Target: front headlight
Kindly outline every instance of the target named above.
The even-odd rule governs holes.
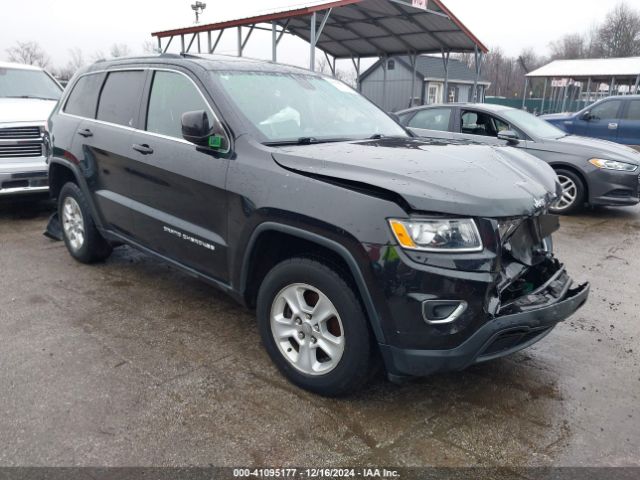
[[[637,165],[632,164],[624,162],[594,158],[588,161],[590,163],[598,168],[612,170],[620,171],[633,172],[637,169]]]
[[[390,219],[389,223],[394,234],[400,245],[404,248],[412,250],[438,252],[456,252],[458,253],[483,251],[483,245],[475,221],[471,219],[437,219],[403,220]]]

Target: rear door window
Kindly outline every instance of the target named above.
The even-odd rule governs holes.
[[[413,128],[426,129],[440,131],[448,131],[449,129],[451,114],[452,110],[449,108],[437,108],[418,111],[409,122],[408,126]]]
[[[137,119],[144,86],[146,72],[142,71],[119,71],[109,73],[101,93],[98,106],[97,119],[103,121],[129,127],[135,127]]]
[[[90,74],[80,78],[74,86],[65,105],[64,112],[70,114],[91,119],[95,119],[99,93],[104,79],[104,74]]]
[[[183,113],[193,111],[206,111],[209,118],[210,125],[213,125],[214,116],[197,88],[190,79],[180,73],[161,71],[155,71],[149,102],[146,127],[147,131],[177,138],[182,138],[182,123],[181,118]]]

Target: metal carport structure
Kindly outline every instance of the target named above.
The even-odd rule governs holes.
[[[526,75],[527,85],[530,80],[536,78],[544,79],[544,86],[542,99],[541,112],[544,113],[544,109],[550,80],[551,80],[550,97],[550,109],[555,110],[565,111],[568,102],[570,107],[574,102],[577,95],[577,107],[586,106],[599,98],[601,90],[600,85],[608,84],[607,96],[623,93],[637,93],[640,87],[640,57],[622,58],[565,60],[556,60]],[[525,95],[523,99],[523,106],[526,99],[527,86],[525,86]],[[582,88],[586,82],[586,89]]]
[[[158,40],[158,50],[166,52],[176,37],[180,42],[180,51],[186,53],[194,49],[199,53],[203,53],[201,34],[206,34],[206,47],[204,53],[214,53],[225,31],[234,28],[237,32],[237,54],[241,56],[253,32],[257,30],[271,30],[272,61],[277,61],[278,46],[285,33],[302,39],[310,44],[310,69],[314,71],[316,49],[323,52],[333,73],[336,73],[336,59],[351,59],[359,81],[361,58],[379,57],[383,59],[395,55],[408,55],[415,71],[417,55],[440,53],[447,73],[450,53],[475,53],[476,81],[479,77],[483,56],[488,50],[466,26],[439,0],[336,0],[244,18],[151,33]]]

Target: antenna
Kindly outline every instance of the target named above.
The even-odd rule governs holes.
[[[202,14],[207,5],[205,3],[198,1],[196,1],[195,4],[190,5],[192,9],[195,13],[196,18],[195,23],[198,24],[200,15]]]

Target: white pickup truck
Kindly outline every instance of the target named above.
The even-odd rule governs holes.
[[[0,197],[11,195],[46,192],[48,188],[46,157],[46,126],[48,118],[63,90],[59,83],[49,74],[41,68],[27,65],[0,62]]]

